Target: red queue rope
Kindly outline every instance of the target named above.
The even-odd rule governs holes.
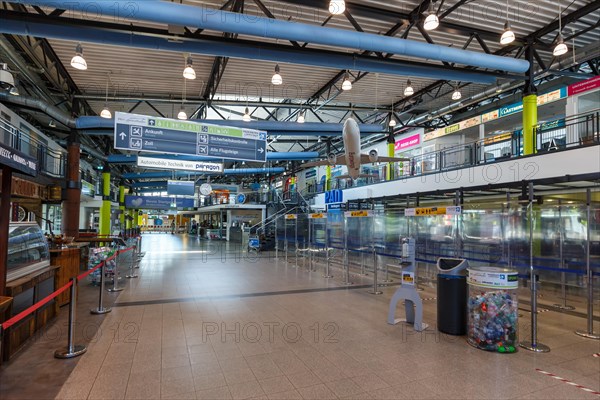
[[[5,330],[16,324],[30,314],[34,312],[61,294],[72,286],[72,281],[71,281],[43,299],[16,315],[1,324],[2,329]],[[81,281],[95,271],[103,266],[105,262],[116,258],[120,254],[133,250],[134,246],[126,249],[116,251],[115,254],[106,260],[101,262],[93,268],[77,276],[77,280]]]
[[[96,271],[98,269],[102,267],[105,263],[106,262],[102,261],[100,263],[93,268],[83,273],[78,276],[77,277],[78,282],[81,281],[92,273]]]
[[[4,322],[1,326],[5,330],[12,326],[28,315],[37,310],[68,289],[73,285],[72,280],[70,282],[48,296],[15,316]]]

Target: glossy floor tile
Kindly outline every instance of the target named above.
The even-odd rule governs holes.
[[[238,246],[192,239],[186,236],[150,234],[143,237],[144,257],[136,279],[123,282],[127,289],[118,296],[113,312],[104,316],[87,353],[78,359],[65,362],[52,359],[52,353],[39,353],[36,342],[2,369],[1,398],[120,399],[435,399],[599,398],[595,394],[542,373],[551,373],[593,391],[600,391],[600,359],[591,355],[600,352],[600,343],[573,335],[573,330],[585,328],[585,319],[579,316],[550,311],[539,314],[539,340],[553,348],[549,354],[535,354],[522,350],[514,354],[488,353],[469,346],[464,338],[441,334],[435,330],[436,314],[435,289],[424,284],[424,321],[432,326],[420,334],[407,324],[391,325],[386,324],[389,301],[397,286],[381,287],[383,295],[370,295],[371,276],[352,275],[353,286],[343,285],[341,269],[333,268],[334,279],[323,279],[323,264],[315,264],[316,271],[309,271],[309,263],[300,257],[296,268],[294,253],[275,259],[269,255],[249,256]],[[32,368],[36,361],[27,355],[34,353],[48,379],[18,387],[9,382],[17,373],[27,375],[27,362]],[[529,338],[530,315],[524,303],[520,311],[520,339]],[[525,301],[529,292],[522,288],[520,297]],[[399,306],[398,317],[404,312]]]

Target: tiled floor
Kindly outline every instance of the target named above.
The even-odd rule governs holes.
[[[439,334],[435,329],[435,300],[425,301],[424,320],[433,326],[420,334],[407,325],[390,326],[386,322],[387,308],[395,287],[382,288],[384,295],[372,296],[364,285],[371,283],[371,277],[354,276],[355,286],[347,289],[342,286],[340,270],[334,270],[334,279],[324,280],[321,264],[317,272],[308,272],[301,262],[298,268],[282,259],[254,259],[215,242],[210,247],[184,236],[146,235],[142,241],[146,254],[139,271],[140,278],[127,282],[128,287],[117,299],[118,305],[105,318],[87,353],[80,358],[57,395],[61,399],[303,399],[483,399],[542,398],[547,399],[596,398],[600,397],[541,373],[537,369],[549,372],[596,391],[600,391],[600,359],[591,355],[600,352],[600,343],[575,336],[572,330],[585,328],[585,320],[581,317],[553,312],[539,314],[539,340],[553,348],[549,354],[534,354],[523,350],[510,355],[488,353],[468,346],[464,338]],[[520,325],[521,340],[529,336],[529,313],[523,310]],[[426,288],[421,297],[435,297],[434,289]],[[7,398],[19,398],[15,390]],[[523,290],[522,299],[526,299],[529,293]]]

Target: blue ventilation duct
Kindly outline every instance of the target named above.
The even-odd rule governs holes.
[[[122,175],[123,179],[137,180],[140,179],[153,179],[170,178],[185,177],[201,175],[208,175],[206,174],[199,174],[191,172],[180,171],[174,172],[167,171],[163,172],[156,172],[134,173],[126,173]],[[279,167],[272,168],[249,168],[227,169],[224,171],[223,175],[255,175],[278,174],[283,173],[286,169]]]
[[[415,41],[368,33],[279,20],[254,15],[244,18],[238,13],[223,11],[202,6],[194,6],[162,1],[87,1],[71,2],[65,1],[63,9],[82,12],[86,15],[94,14],[106,16],[115,15],[115,9],[132,19],[168,25],[174,25],[276,39],[311,43],[360,50],[393,54],[403,56],[454,63],[516,73],[523,73],[529,69],[529,62],[508,57],[504,57]],[[60,8],[60,2],[52,0],[17,0],[12,3]],[[132,41],[135,36],[127,35]],[[49,37],[44,34],[34,36]],[[110,33],[103,31],[102,36]]]
[[[309,160],[319,158],[320,156],[318,152],[267,152],[267,160]],[[223,158],[218,158],[184,155],[162,154],[158,155],[156,154],[143,154],[144,157],[174,160],[191,161],[214,162],[222,162]],[[113,154],[108,156],[108,163],[117,164],[137,163],[137,154]]]
[[[336,135],[342,135],[343,124],[333,123],[309,123],[299,124],[295,122],[267,121],[258,121],[246,122],[239,120],[194,120],[194,122],[204,123],[225,126],[262,130],[266,131],[270,134],[300,135],[300,131],[303,135],[326,136],[326,133],[332,133]],[[110,129],[110,131],[102,131],[111,137],[114,133],[114,119],[108,119],[96,116],[83,116],[76,119],[76,128],[86,133],[91,129]],[[362,133],[384,133],[388,131],[381,125],[377,124],[358,124]]]
[[[133,35],[87,27],[58,26],[41,22],[31,22],[0,18],[0,33],[74,41],[184,53],[188,53],[267,61],[314,66],[339,70],[348,69],[403,76],[491,84],[497,80],[495,74],[476,72],[467,72],[447,67],[427,64],[417,65],[399,60],[374,58],[314,49],[302,49],[292,48],[288,49],[270,48],[268,44],[263,44],[216,42],[210,39],[197,39],[193,41],[171,42],[163,38],[148,36]],[[422,46],[431,46],[425,43],[418,43]],[[471,52],[480,56],[488,55]]]

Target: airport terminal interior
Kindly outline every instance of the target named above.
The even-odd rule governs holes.
[[[600,2],[591,0],[477,0],[276,0],[83,1],[9,0],[0,4],[0,399],[600,399]]]

